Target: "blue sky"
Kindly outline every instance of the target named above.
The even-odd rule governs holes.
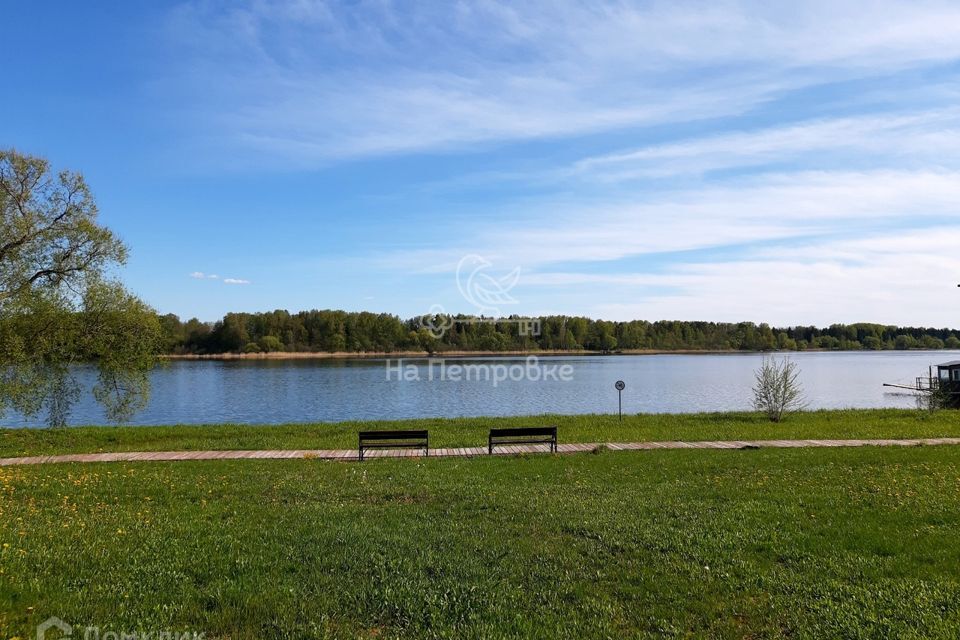
[[[747,320],[792,324],[868,321],[937,326],[960,326],[960,6],[955,2],[425,2],[280,0],[248,2],[13,3],[5,11],[0,142],[85,174],[100,204],[102,221],[123,236],[133,254],[121,277],[157,310],[213,320],[230,310],[337,308],[421,315],[437,304],[453,312],[476,312],[458,292],[455,273],[462,256],[481,255],[493,277],[522,269],[506,313],[565,313],[607,318]]]

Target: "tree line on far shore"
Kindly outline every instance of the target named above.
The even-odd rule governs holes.
[[[903,327],[868,323],[834,324],[828,327],[802,326],[778,328],[750,322],[728,323],[698,321],[644,321],[613,322],[582,317],[552,316],[540,317],[540,335],[521,335],[521,326],[516,319],[475,321],[470,315],[436,318],[425,324],[422,318],[402,319],[394,315],[333,310],[314,310],[295,313],[280,310],[260,313],[229,313],[214,324],[193,319],[183,322],[173,313],[159,318],[163,334],[162,351],[169,354],[205,354],[279,352],[379,352],[422,351],[433,353],[448,351],[485,351],[494,352],[544,350],[613,352],[627,350],[801,351],[810,349],[827,350],[892,350],[960,348],[960,332],[950,329]],[[430,329],[430,325],[450,327],[438,338]]]

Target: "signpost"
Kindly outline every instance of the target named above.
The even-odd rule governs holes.
[[[615,387],[618,392],[618,411],[619,419],[622,423],[622,392],[625,388],[625,384],[622,380],[618,380],[615,384]]]

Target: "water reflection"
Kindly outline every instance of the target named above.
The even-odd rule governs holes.
[[[421,370],[419,380],[388,379],[386,360],[285,360],[177,361],[158,368],[152,373],[152,395],[148,408],[133,418],[131,424],[271,423],[456,416],[607,413],[616,412],[615,380],[625,380],[624,412],[693,412],[749,409],[753,372],[762,360],[761,354],[699,355],[674,355],[642,356],[568,356],[541,358],[543,364],[566,364],[572,367],[572,380],[504,381],[497,385],[477,380],[429,380],[426,360],[403,360]],[[891,393],[880,385],[884,382],[908,381],[925,372],[930,364],[960,358],[960,352],[857,352],[799,353],[790,355],[801,366],[804,389],[811,408],[874,407],[914,407],[914,400],[909,394]],[[96,373],[87,367],[77,371],[87,391],[71,413],[70,424],[105,424],[105,417],[88,392]],[[448,364],[523,364],[524,358],[464,358],[448,360]],[[35,422],[9,414],[0,423],[6,426],[27,426]]]

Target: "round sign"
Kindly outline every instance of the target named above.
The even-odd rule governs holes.
[[[615,382],[615,388],[619,391],[621,391],[625,389],[625,384],[622,380]]]

